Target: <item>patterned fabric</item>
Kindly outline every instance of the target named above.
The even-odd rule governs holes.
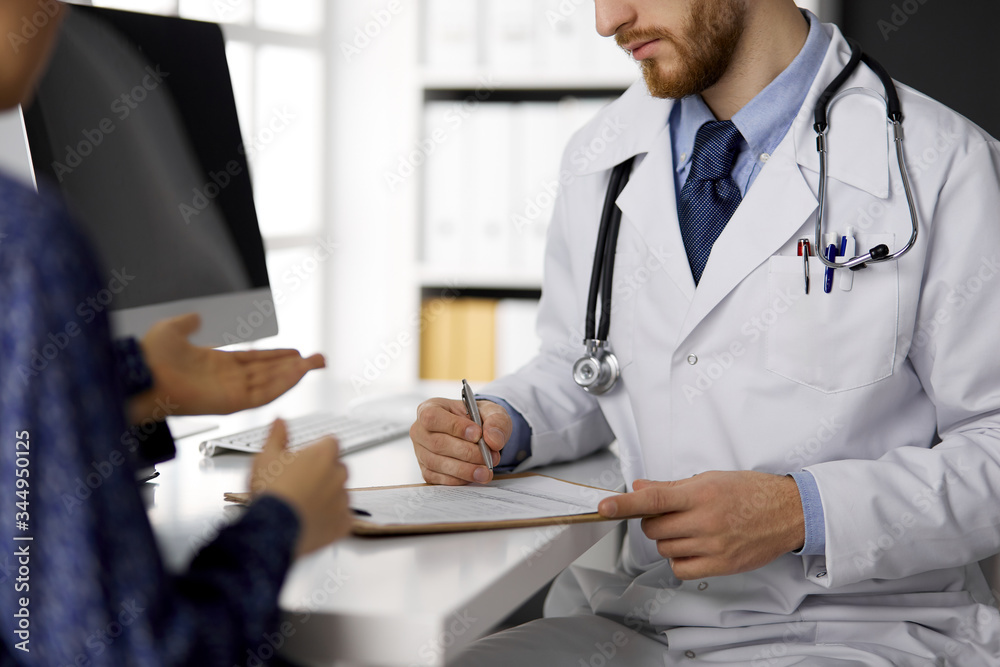
[[[224,530],[195,557],[188,571],[175,577],[165,572],[135,480],[128,447],[124,445],[123,389],[115,376],[116,364],[106,316],[80,307],[102,289],[89,247],[60,205],[0,176],[0,401],[0,665],[90,665],[96,667],[190,665],[227,667],[247,662],[247,647],[258,648],[276,627],[277,598],[298,534],[298,516],[283,502],[266,496],[254,504],[240,521]],[[18,649],[20,597],[29,599],[29,653]],[[18,478],[29,482],[23,498],[14,495]],[[29,573],[19,572],[23,550],[27,548]],[[31,536],[33,541],[16,542],[13,536]]]
[[[704,124],[697,132],[690,173],[678,200],[679,221],[684,244],[696,285],[698,284],[709,257],[713,245],[738,207],[742,199],[739,189],[731,177],[731,171],[742,137],[732,121],[715,121]]]
[[[153,383],[152,373],[145,362],[138,341],[132,337],[113,341],[113,348],[115,359],[116,375],[121,383],[124,394],[129,397],[138,394],[151,388]]]

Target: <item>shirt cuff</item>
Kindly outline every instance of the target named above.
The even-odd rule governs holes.
[[[797,484],[801,500],[805,526],[805,538],[803,546],[800,550],[792,553],[799,555],[821,556],[825,554],[825,517],[818,486],[812,473],[808,471],[800,471],[789,474]]]
[[[477,399],[487,400],[495,403],[504,408],[512,422],[512,433],[507,443],[501,451],[500,461],[493,469],[500,472],[509,472],[531,455],[531,428],[520,413],[504,400],[498,397],[486,395],[477,395]]]
[[[294,548],[298,539],[301,526],[301,522],[299,516],[289,503],[281,498],[271,494],[263,493],[249,506],[243,520],[255,526],[254,535],[267,535],[268,551],[276,552],[280,555],[284,553],[294,554]]]
[[[114,357],[117,377],[126,397],[130,397],[150,389],[154,383],[152,373],[145,361],[140,346],[135,338],[130,337],[113,341]]]

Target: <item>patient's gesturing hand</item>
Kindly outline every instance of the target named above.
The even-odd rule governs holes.
[[[263,451],[254,458],[250,481],[251,493],[255,498],[263,494],[269,494],[280,498],[294,510],[300,521],[300,528],[295,555],[300,556],[320,548],[347,535],[351,525],[351,513],[346,489],[347,469],[339,459],[337,441],[328,437],[306,447],[292,451],[287,450],[287,429],[283,420],[276,420]]]
[[[156,322],[142,339],[141,345],[146,362],[152,372],[154,383],[150,390],[133,398],[130,404],[130,417],[134,424],[152,416],[159,419],[167,415],[154,414],[158,400],[169,407],[170,414],[181,415],[208,414],[226,414],[266,404],[288,391],[308,372],[325,366],[324,358],[319,353],[303,359],[298,351],[290,349],[226,352],[192,344],[187,338],[201,326],[198,314],[188,314]]]

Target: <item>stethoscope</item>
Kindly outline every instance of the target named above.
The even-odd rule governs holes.
[[[827,191],[829,111],[839,101],[850,94],[860,92],[874,97],[884,102],[888,122],[893,131],[897,160],[911,219],[911,236],[902,247],[893,252],[884,244],[876,245],[865,253],[843,261],[831,261],[820,253],[815,254],[827,268],[861,270],[871,263],[897,260],[913,248],[918,236],[918,216],[903,155],[903,117],[896,87],[884,67],[861,49],[857,42],[848,39],[851,49],[850,61],[820,96],[815,106],[814,117],[820,163],[818,209],[815,233],[816,248],[822,248],[823,232]],[[621,374],[620,365],[608,342],[614,258],[622,213],[615,202],[628,182],[634,156],[615,167],[612,171],[602,212],[589,288],[585,327],[585,354],[573,366],[573,380],[587,392],[596,395],[603,395],[615,386]],[[837,92],[862,61],[879,77],[885,92],[885,98],[870,89],[854,88]],[[600,325],[595,333],[596,308],[599,295],[601,303]]]

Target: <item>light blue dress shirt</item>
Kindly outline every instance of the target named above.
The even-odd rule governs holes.
[[[810,27],[807,39],[801,51],[788,67],[731,119],[743,137],[732,171],[732,177],[744,197],[770,156],[787,134],[803,104],[821,65],[830,44],[830,39],[815,16],[803,9]],[[675,192],[680,193],[690,171],[691,159],[696,133],[704,123],[717,120],[699,94],[682,99],[672,107],[669,121],[675,169]],[[805,541],[801,550],[795,553],[802,555],[825,555],[825,519],[817,484],[812,474],[806,470],[790,473],[798,486],[805,520]],[[498,472],[511,469],[530,455],[531,430],[524,417],[501,398],[483,395],[479,397],[499,404],[509,413],[513,424],[512,436],[502,451]]]
[[[802,106],[822,63],[831,40],[815,16],[803,9],[803,13],[810,25],[808,37],[800,53],[784,71],[738,112],[731,119],[743,137],[732,171],[732,177],[744,197],[772,153],[785,137]],[[675,192],[680,193],[690,171],[692,153],[697,132],[704,123],[717,120],[699,94],[681,99],[672,109],[669,120],[675,168]]]

